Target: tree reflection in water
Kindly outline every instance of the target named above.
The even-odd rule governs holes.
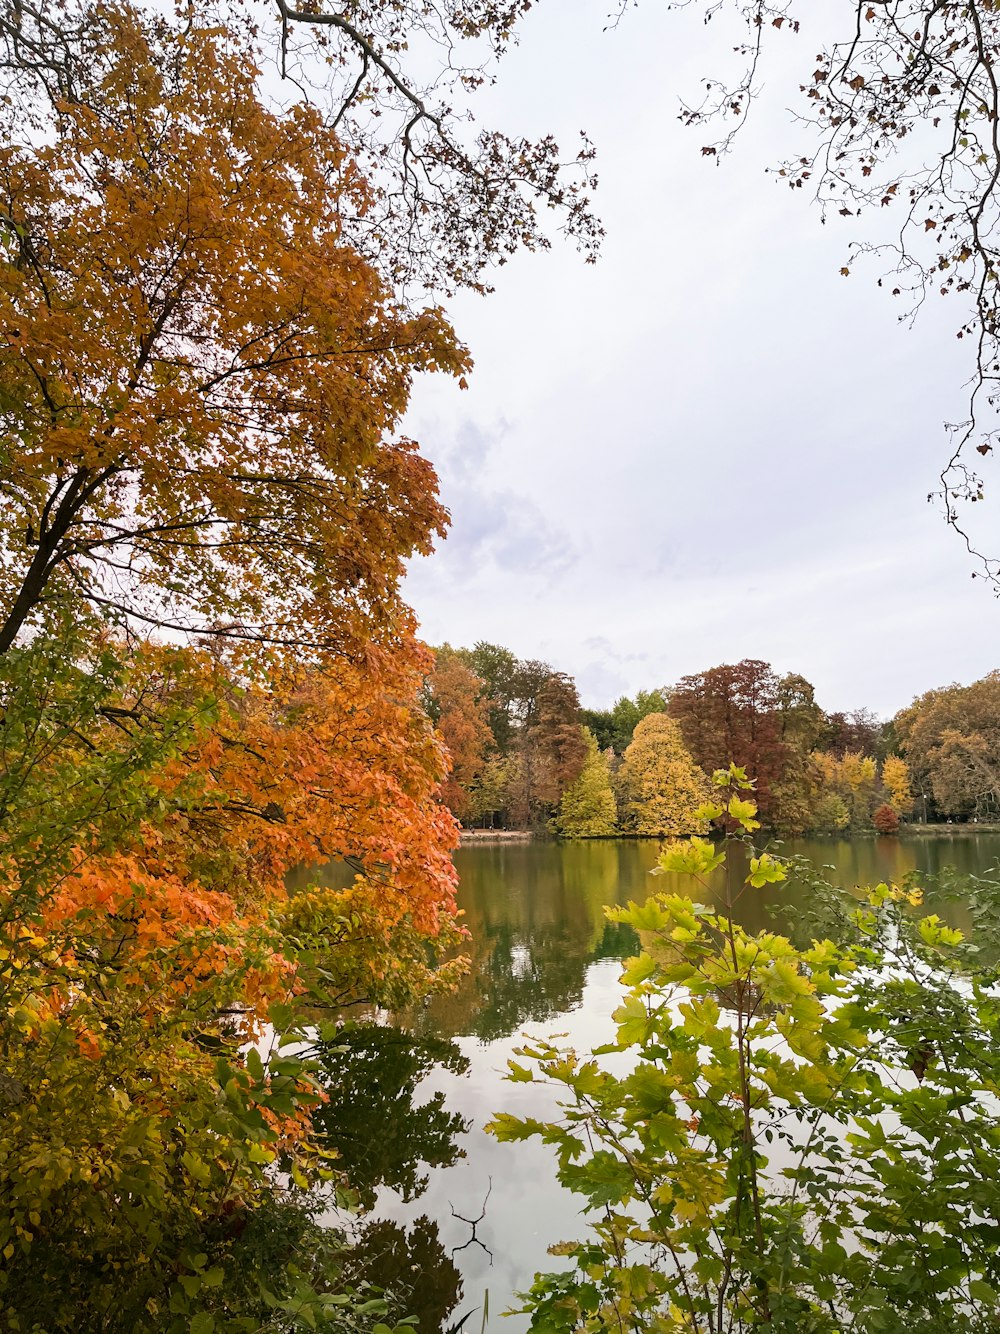
[[[318,1045],[316,1055],[328,1100],[314,1115],[314,1121],[327,1147],[335,1150],[341,1166],[365,1209],[372,1209],[380,1186],[397,1191],[405,1202],[420,1196],[428,1180],[421,1167],[449,1166],[465,1153],[454,1141],[468,1126],[461,1116],[444,1110],[444,1093],[438,1092],[414,1106],[417,1085],[435,1069],[462,1076],[470,1063],[453,1042],[445,1039],[413,1035],[397,1027],[372,1023],[344,1025],[332,1041]]]
[[[466,1126],[451,1106],[478,1120],[504,1104],[505,1089],[496,1086],[512,1036],[528,1025],[573,1023],[583,1035],[614,1006],[614,968],[600,963],[636,953],[639,944],[631,928],[607,923],[604,904],[643,901],[650,891],[681,888],[668,877],[650,877],[659,846],[655,839],[574,843],[497,844],[460,849],[455,859],[460,873],[459,901],[472,936],[462,951],[470,956],[471,970],[454,992],[397,1021],[420,1034],[362,1025],[346,1026],[321,1052],[330,1102],[324,1114],[329,1139],[367,1205],[386,1187],[417,1203],[400,1204],[378,1195],[379,1212],[396,1218],[393,1223],[362,1219],[355,1229],[361,1277],[395,1288],[394,1316],[418,1314],[424,1332],[479,1330],[481,1317],[472,1308],[488,1283],[491,1304],[501,1310],[547,1261],[544,1246],[566,1229],[554,1192],[542,1190],[530,1162],[523,1172],[500,1166],[484,1136],[459,1134]],[[1000,847],[1000,836],[962,832],[961,836],[788,840],[780,851],[806,857],[833,882],[847,889],[884,880],[899,883],[916,868],[926,884],[928,908],[966,931],[971,926],[967,904],[953,901],[955,873],[989,877]],[[805,874],[780,892],[749,892],[739,900],[739,920],[748,930],[765,929],[812,938],[815,895]],[[475,1216],[491,1169],[495,1187],[488,1203],[489,1237],[501,1238],[497,1269],[485,1279],[478,1247],[454,1250],[470,1234],[449,1217],[453,1200],[460,1214]],[[525,1191],[531,1198],[545,1235],[537,1239],[525,1219]],[[464,1079],[468,1060],[447,1038],[461,1034],[473,1077]],[[455,1266],[465,1269],[467,1296],[462,1301]]]
[[[328,1100],[313,1117],[326,1148],[336,1151],[338,1162],[365,1211],[374,1208],[380,1187],[395,1191],[406,1203],[419,1197],[427,1187],[427,1169],[450,1166],[466,1154],[455,1141],[470,1125],[463,1117],[446,1110],[442,1091],[414,1103],[419,1084],[435,1070],[461,1077],[470,1064],[454,1042],[441,1038],[416,1036],[398,1027],[370,1023],[345,1023],[331,1040],[316,1045],[315,1054]],[[441,1242],[437,1224],[422,1216],[407,1230],[390,1221],[378,1220],[360,1224],[354,1234],[344,1266],[352,1282],[365,1281],[384,1291],[390,1302],[392,1320],[416,1315],[420,1334],[438,1334],[463,1294],[459,1272]]]
[[[419,1031],[474,1036],[485,1043],[510,1035],[529,1023],[541,1023],[580,1006],[589,965],[599,960],[626,956],[637,949],[637,938],[630,928],[606,922],[604,904],[616,902],[622,886],[630,884],[630,878],[622,875],[622,844],[617,842],[537,844],[495,845],[459,850],[456,861],[460,876],[459,898],[471,936],[464,950],[470,957],[471,969],[453,994],[433,997],[427,1009],[409,1017]],[[649,865],[655,857],[655,844],[649,850]]]
[[[462,1297],[461,1275],[441,1243],[437,1224],[421,1215],[408,1231],[388,1220],[370,1222],[360,1230],[347,1265],[352,1281],[365,1281],[391,1295],[393,1319],[398,1319],[405,1315],[416,1316],[418,1334],[438,1334],[445,1329],[445,1322]]]

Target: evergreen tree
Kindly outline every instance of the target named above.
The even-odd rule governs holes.
[[[665,714],[654,712],[636,725],[633,740],[625,752],[621,772],[624,807],[623,825],[628,831],[644,835],[675,836],[705,832],[706,823],[695,818],[694,811],[708,799],[708,785],[704,773],[698,768],[684,744],[679,724]]]
[[[558,813],[553,822],[556,832],[567,838],[611,837],[618,832],[616,821],[617,811],[611,784],[610,768],[607,756],[602,753],[593,734],[587,729],[581,729],[586,748],[586,757],[580,774],[563,794]]]

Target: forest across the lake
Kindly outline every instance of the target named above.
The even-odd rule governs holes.
[[[474,828],[549,830],[565,837],[664,836],[705,832],[705,821],[696,818],[713,772],[735,761],[753,775],[760,821],[780,834],[861,832],[896,833],[903,822],[991,822],[1000,817],[1000,671],[968,685],[930,689],[889,720],[880,720],[870,709],[825,712],[805,675],[777,673],[769,663],[754,659],[720,665],[618,701],[606,711],[582,708],[574,678],[544,662],[520,659],[504,646],[480,642],[470,649],[439,648],[422,693],[423,704],[448,746],[452,766],[441,795],[457,819]]]

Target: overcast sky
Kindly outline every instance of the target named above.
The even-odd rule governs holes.
[[[649,0],[604,33],[607,0],[552,0],[524,23],[521,47],[503,63],[499,86],[480,101],[482,119],[535,135],[550,128],[569,144],[586,127],[599,150],[599,208],[608,232],[601,262],[590,268],[567,246],[517,260],[498,272],[493,296],[457,298],[450,310],[477,363],[467,392],[432,378],[419,384],[406,425],[436,465],[453,522],[450,538],[431,558],[413,563],[406,589],[429,643],[495,641],[575,675],[584,705],[594,707],[714,665],[752,655],[807,676],[827,710],[868,706],[887,717],[929,687],[974,679],[999,665],[1000,606],[928,500],[947,449],[943,422],[961,419],[966,366],[950,299],[925,308],[913,329],[899,324],[900,308],[876,285],[878,266],[838,273],[859,223],[822,226],[816,208],[764,171],[799,142],[787,111],[818,47],[815,33],[779,42],[749,129],[720,167],[699,154],[706,136],[677,122],[677,97],[697,98],[699,76],[714,73],[739,35]],[[1000,485],[986,518],[1000,554]]]

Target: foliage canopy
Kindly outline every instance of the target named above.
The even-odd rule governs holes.
[[[410,442],[390,439],[404,409],[414,369],[442,368],[459,375],[468,361],[438,309],[410,313],[393,298],[378,273],[345,242],[342,210],[366,207],[367,186],[317,112],[300,106],[279,117],[260,103],[247,54],[208,30],[176,31],[133,10],[96,8],[90,20],[96,47],[75,99],[45,117],[42,143],[30,128],[0,149],[5,261],[0,270],[0,302],[9,336],[0,352],[0,410],[4,425],[0,651],[6,650],[42,602],[64,592],[133,622],[350,649],[390,629],[402,615],[396,587],[404,557],[428,547],[445,522],[432,471]]]

